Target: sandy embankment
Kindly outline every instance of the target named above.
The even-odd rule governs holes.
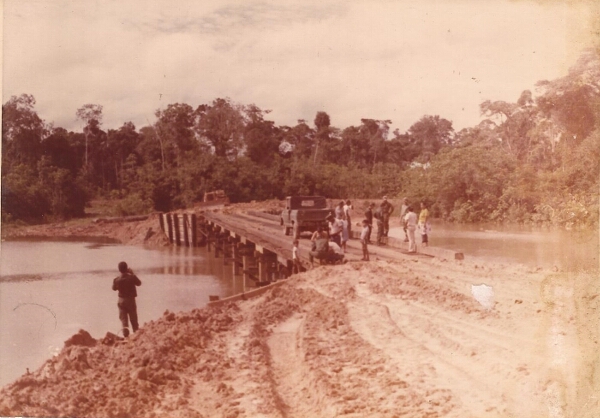
[[[106,417],[336,417],[599,417],[600,369],[598,365],[598,275],[526,270],[520,267],[425,259],[407,259],[393,262],[379,261],[320,267],[298,276],[256,299],[183,313],[166,313],[161,319],[146,323],[138,333],[126,340],[105,342],[82,338],[80,344],[70,346],[37,370],[0,390],[0,415]],[[471,285],[484,283],[494,288],[493,308],[486,310],[471,294]]]
[[[50,239],[73,238],[106,238],[116,240],[124,244],[137,245],[143,244],[154,245],[169,245],[168,239],[160,230],[159,225],[158,214],[152,214],[145,221],[123,222],[106,222],[101,219],[95,221],[90,219],[73,221],[62,223],[44,224],[28,226],[15,226],[11,225],[3,227],[2,238],[15,239],[32,237]]]

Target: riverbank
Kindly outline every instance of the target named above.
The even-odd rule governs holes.
[[[46,238],[51,239],[90,238],[100,238],[111,239],[127,245],[149,245],[158,246],[169,245],[168,240],[160,230],[159,225],[158,215],[152,214],[144,220],[129,221],[125,218],[108,222],[102,218],[86,218],[57,223],[33,225],[4,225],[2,229],[2,239]]]
[[[125,341],[109,335],[100,341],[82,334],[68,342],[60,354],[0,391],[0,416],[157,417],[258,417],[405,416],[474,417],[595,417],[600,413],[600,404],[595,396],[600,390],[597,313],[599,305],[597,277],[591,274],[562,272],[477,262],[407,259],[392,262],[382,261],[321,267],[290,278],[287,282],[255,299],[178,313],[165,312],[161,319],[144,324],[140,331]],[[492,298],[481,292],[481,283],[493,288]]]

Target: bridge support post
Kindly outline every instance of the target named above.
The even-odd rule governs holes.
[[[236,242],[232,243],[232,257],[233,261],[232,266],[232,273],[234,276],[239,274],[239,266],[238,261],[239,253],[237,244],[235,243]]]
[[[170,243],[173,244],[173,230],[172,219],[172,215],[171,213],[167,213],[166,215],[167,233],[169,240]]]
[[[175,242],[177,246],[181,246],[180,222],[179,216],[178,214],[174,214],[172,215],[173,221],[173,227],[175,234]]]
[[[187,213],[182,215],[183,231],[184,241],[184,245],[187,247],[191,247],[190,243],[189,224],[189,218]]]
[[[249,271],[252,266],[252,256],[245,255],[242,257],[243,265],[243,290],[246,291],[248,279],[249,279]]]

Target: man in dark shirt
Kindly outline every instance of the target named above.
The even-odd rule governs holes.
[[[394,210],[394,206],[387,200],[387,196],[383,196],[383,201],[381,204],[382,218],[383,224],[383,236],[386,237],[388,236],[389,228],[389,221],[390,217]]]
[[[126,338],[129,334],[128,325],[128,318],[131,322],[132,328],[135,333],[138,330],[139,326],[138,322],[136,300],[137,294],[136,286],[141,286],[141,281],[128,266],[126,262],[119,262],[118,267],[121,274],[113,280],[112,290],[118,291],[118,297],[119,319],[121,320],[123,328],[123,334]]]

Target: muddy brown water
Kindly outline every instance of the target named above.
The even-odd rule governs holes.
[[[137,300],[140,324],[159,318],[165,310],[184,311],[205,306],[211,294],[224,297],[241,292],[243,284],[241,277],[233,278],[230,265],[224,267],[222,259],[216,259],[201,248],[170,247],[158,249],[149,249],[99,241],[64,241],[21,240],[1,242],[0,250],[0,386],[10,383],[29,369],[33,371],[63,347],[64,341],[80,329],[85,329],[95,338],[102,338],[107,332],[120,333],[117,306],[117,293],[111,290],[112,279],[118,275],[117,267],[118,261],[126,261],[142,281]]]
[[[555,268],[573,271],[598,269],[599,263],[599,228],[574,231],[570,231],[562,229],[543,229],[525,226],[483,224],[463,225],[442,223],[434,220],[428,238],[431,246],[446,248],[462,252],[466,257],[476,257],[488,261],[503,263],[519,263],[530,267]],[[405,237],[402,228],[390,228],[389,235],[398,238]],[[421,238],[417,229],[416,235],[418,247],[420,246]]]
[[[184,311],[205,306],[211,294],[223,297],[242,292],[243,284],[241,277],[233,278],[230,265],[223,266],[223,259],[216,259],[203,248],[171,247],[156,249],[122,245],[105,241],[54,241],[30,240],[2,241],[0,249],[0,386],[10,383],[29,369],[33,371],[62,348],[64,341],[80,329],[85,329],[95,338],[102,338],[108,331],[119,334],[120,328],[116,304],[117,296],[111,289],[112,280],[117,274],[118,261],[126,260],[144,284],[139,288],[138,309],[141,324],[159,318],[165,310]],[[462,251],[466,258],[479,257],[484,261],[519,263],[537,267],[573,270],[598,268],[598,230],[591,230],[578,232],[478,225],[450,225],[434,222],[429,238],[431,245]],[[399,237],[404,234],[400,228],[392,228],[389,235]]]

